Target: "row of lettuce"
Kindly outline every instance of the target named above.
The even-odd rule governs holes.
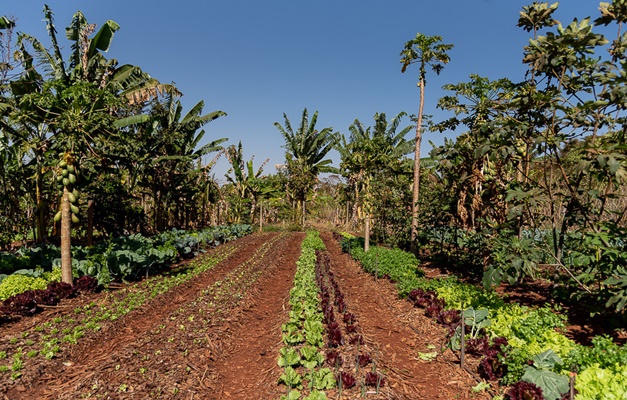
[[[329,368],[322,367],[324,360],[321,350],[324,344],[322,315],[315,278],[316,250],[325,249],[324,245],[317,232],[309,230],[301,245],[301,254],[296,264],[296,270],[293,287],[290,291],[290,303],[289,320],[282,327],[282,341],[284,346],[279,350],[278,365],[284,369],[279,379],[279,384],[285,385],[286,394],[280,399],[295,400],[303,398],[307,400],[326,399],[325,390],[336,387],[336,382],[332,372]]]
[[[105,287],[111,283],[127,281],[161,272],[178,261],[190,258],[202,252],[208,247],[213,247],[246,235],[252,232],[251,225],[235,225],[214,227],[194,232],[179,230],[173,230],[149,237],[138,234],[104,240],[91,247],[74,246],[72,250],[73,273],[77,279],[86,276],[91,278],[89,286]],[[30,291],[45,290],[53,283],[60,281],[60,249],[55,245],[43,244],[35,247],[23,248],[14,253],[0,253],[0,301],[6,302],[17,295]]]
[[[370,394],[378,394],[381,387],[385,386],[386,380],[377,367],[377,357],[373,356],[361,333],[356,315],[350,312],[344,299],[344,295],[330,267],[331,261],[318,231],[308,231],[301,245],[301,254],[296,266],[294,285],[290,292],[290,306],[288,322],[282,325],[282,337],[283,347],[279,350],[278,365],[284,369],[278,381],[285,389],[285,394],[280,397],[285,400],[307,400],[326,399],[336,395],[340,398],[348,392],[348,397]]]
[[[338,236],[344,251],[349,253],[362,264],[366,271],[382,278],[387,278],[396,284],[400,296],[425,309],[425,314],[436,319],[448,328],[448,348],[459,352],[462,316],[465,324],[465,351],[480,358],[479,372],[487,381],[497,381],[508,390],[503,391],[504,398],[515,400],[521,399],[552,400],[568,398],[572,389],[577,400],[607,399],[627,399],[627,347],[616,344],[609,336],[597,336],[592,341],[592,346],[584,346],[576,343],[561,333],[565,329],[566,318],[564,311],[552,306],[533,308],[506,302],[496,293],[461,281],[453,277],[427,279],[417,266],[418,262],[412,254],[395,249],[372,247],[369,252],[364,252],[361,239],[348,234],[342,234]]]

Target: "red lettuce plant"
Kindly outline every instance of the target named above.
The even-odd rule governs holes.
[[[24,292],[10,297],[5,300],[2,307],[2,312],[9,316],[18,315],[22,315],[26,316],[35,314],[38,309],[34,294],[32,290],[30,291]]]
[[[439,322],[444,325],[452,325],[457,323],[460,322],[461,318],[461,314],[459,310],[446,310],[438,314],[437,317],[438,322]]]
[[[465,346],[466,344],[466,352],[473,355],[478,356],[485,354],[485,353],[489,347],[488,341],[488,337],[486,335],[476,338],[472,338],[466,339]]]
[[[413,302],[415,302],[418,298],[423,297],[424,293],[425,293],[423,289],[419,288],[411,290],[408,294],[408,299]]]
[[[328,334],[329,342],[329,347],[334,347],[344,344],[341,330],[337,327],[333,329],[330,329]]]
[[[85,293],[93,293],[97,291],[98,287],[97,279],[92,276],[86,275],[78,278],[75,282],[75,286],[80,292]]]
[[[339,366],[343,364],[343,360],[341,354],[337,351],[329,351],[326,355],[325,360],[328,365],[332,367],[334,367]]]
[[[370,354],[364,353],[366,354],[361,354],[357,356],[357,363],[360,367],[364,367],[368,365],[372,360]]]
[[[383,387],[385,384],[385,380],[382,375],[379,374],[374,372],[367,372],[365,376],[365,383],[367,386],[371,386],[376,387],[376,386]]]
[[[355,335],[350,338],[349,343],[353,345],[363,345],[364,343],[364,341],[362,335]]]
[[[56,294],[59,298],[63,299],[75,297],[77,293],[77,288],[68,283],[62,282],[50,282],[47,287],[50,292]]]
[[[336,380],[342,384],[342,388],[345,389],[351,388],[356,385],[356,380],[354,376],[352,374],[345,372],[339,372],[337,378],[336,376]]]
[[[59,296],[51,291],[46,289],[47,290],[33,290],[34,300],[38,305],[43,305],[52,306],[58,304],[60,300]]]
[[[507,371],[507,366],[500,360],[505,356],[504,347],[507,346],[507,340],[504,338],[495,338],[493,344],[486,349],[479,365],[479,373],[486,379],[493,381],[500,379]]]
[[[545,400],[545,397],[543,395],[542,389],[536,385],[532,383],[524,381],[519,381],[511,387],[507,394],[507,399],[512,400]]]

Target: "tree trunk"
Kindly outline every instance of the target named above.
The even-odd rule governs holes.
[[[61,209],[62,214],[61,219],[61,258],[62,282],[73,284],[72,271],[71,244],[71,217],[72,215],[70,207],[70,202],[68,196],[68,188],[64,186]]]
[[[94,201],[92,200],[88,200],[87,211],[87,230],[86,234],[87,246],[92,246],[93,244],[93,229],[94,231],[93,225],[94,205]]]
[[[417,251],[416,244],[418,233],[419,194],[420,176],[420,149],[422,137],[422,123],[424,103],[424,85],[425,87],[424,79],[420,79],[419,83],[420,93],[420,100],[419,109],[416,127],[416,140],[414,152],[414,167],[413,182],[412,205],[411,241],[411,249],[414,254]]]
[[[259,229],[261,233],[263,230],[263,203],[260,203],[259,206]]]
[[[370,217],[369,213],[366,213],[365,218],[365,232],[364,237],[365,235],[364,247],[364,251],[367,252],[369,251],[370,243]]]
[[[43,182],[42,184],[41,168],[37,165],[36,180],[36,203],[37,205],[36,222],[37,227],[36,232],[36,242],[43,242],[45,238],[44,209],[42,190]]]

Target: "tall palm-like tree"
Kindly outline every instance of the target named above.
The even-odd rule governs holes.
[[[224,149],[219,145],[227,140],[227,138],[216,139],[198,148],[197,148],[206,133],[202,126],[226,114],[222,111],[216,111],[206,114],[201,114],[204,106],[204,101],[198,102],[190,111],[183,115],[183,107],[180,101],[170,94],[164,103],[155,102],[153,109],[153,116],[145,125],[145,129],[140,133],[144,138],[143,143],[152,140],[152,147],[141,157],[140,164],[144,165],[139,178],[142,184],[149,189],[155,202],[155,209],[154,220],[157,230],[163,229],[167,224],[165,218],[165,211],[175,203],[182,205],[187,204],[193,195],[189,190],[197,190],[193,185],[184,185],[195,174],[202,170],[192,168],[194,162],[206,154]]]
[[[70,59],[65,63],[58,41],[52,11],[45,5],[44,14],[47,29],[52,46],[50,52],[34,37],[24,34],[19,34],[17,57],[22,63],[24,72],[21,78],[11,82],[11,91],[16,100],[13,116],[24,127],[30,126],[43,127],[50,135],[46,137],[50,145],[45,147],[60,158],[46,160],[47,165],[59,164],[56,171],[62,179],[61,227],[62,277],[64,282],[72,283],[70,246],[71,224],[74,218],[69,211],[78,209],[69,202],[76,197],[73,187],[76,181],[76,170],[80,161],[88,157],[98,156],[98,148],[103,144],[116,138],[116,128],[143,120],[146,116],[132,115],[122,119],[119,110],[127,104],[122,99],[133,100],[132,94],[152,92],[164,87],[136,67],[124,66],[117,68],[117,60],[107,60],[102,53],[108,50],[114,34],[120,28],[114,21],[107,21],[94,36],[90,37],[95,29],[95,25],[88,24],[82,13],[77,12],[66,30],[66,38],[72,42]],[[69,173],[74,177],[69,184],[65,183]],[[34,65],[41,66],[43,73],[39,73]],[[27,49],[27,45],[34,50],[33,54]]]
[[[333,128],[327,127],[319,131],[316,128],[318,114],[317,110],[310,121],[306,107],[302,114],[300,126],[294,131],[287,116],[284,112],[285,127],[276,122],[274,124],[285,140],[287,170],[290,178],[288,184],[300,206],[301,216],[301,225],[305,225],[306,207],[306,200],[308,195],[315,186],[317,178],[320,173],[334,172],[338,170],[331,166],[333,160],[325,158],[334,147],[338,139],[339,132],[333,132]]]
[[[242,144],[240,141],[237,147],[233,145],[229,146],[225,151],[226,156],[231,166],[228,172],[225,176],[228,182],[232,184],[236,192],[235,207],[236,224],[240,222],[243,208],[246,203],[250,203],[249,214],[252,222],[258,199],[261,193],[261,184],[260,179],[263,169],[269,160],[267,158],[255,172],[253,165],[254,156],[248,161],[244,160]]]
[[[426,83],[427,66],[431,68],[438,76],[445,64],[449,62],[450,58],[447,53],[453,48],[453,44],[443,44],[441,36],[428,36],[421,33],[417,33],[415,38],[405,43],[404,48],[400,54],[402,59],[400,61],[403,65],[401,71],[404,73],[409,65],[414,64],[418,64],[419,68],[418,86],[420,90],[420,100],[416,128],[416,139],[414,153],[414,171],[413,184],[412,217],[411,246],[414,251],[418,228],[420,168],[420,149],[422,138],[422,131],[424,103],[424,94]]]
[[[363,209],[365,225],[365,251],[369,251],[370,233],[370,223],[372,211],[371,203],[372,195],[370,188],[372,180],[376,179],[376,175],[388,171],[392,173],[398,172],[394,168],[400,166],[399,160],[412,151],[414,146],[414,140],[407,140],[406,135],[413,128],[412,124],[397,132],[401,120],[408,114],[401,112],[389,124],[385,113],[375,113],[374,118],[374,126],[366,128],[357,118],[349,128],[350,134],[348,141],[342,134],[338,147],[341,157],[340,169],[354,190],[356,199],[360,202]]]

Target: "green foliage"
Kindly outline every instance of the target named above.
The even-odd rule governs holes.
[[[425,290],[433,290],[442,298],[446,301],[447,308],[456,309],[460,309],[469,307],[476,308],[498,309],[504,306],[505,302],[496,292],[460,282],[457,278],[453,277],[430,279],[428,283],[419,286]]]
[[[594,365],[599,368],[603,368],[613,370],[616,365],[627,365],[627,346],[621,346],[614,342],[611,337],[603,335],[604,336],[597,336],[592,339],[592,346],[577,346],[573,349],[564,357],[566,366],[574,365],[583,370]]]
[[[322,343],[315,343],[318,345],[308,345],[301,348],[300,351],[302,358],[302,365],[306,368],[311,370],[321,365],[324,361],[324,355],[318,350],[322,347]]]
[[[551,350],[546,351],[533,357],[533,365],[525,367],[525,372],[521,380],[533,383],[541,388],[543,395],[546,400],[561,400],[563,395],[569,390],[569,380],[567,376],[557,374],[553,371],[557,366],[562,364],[561,358]]]
[[[301,389],[303,377],[308,382],[309,388],[322,390],[334,387],[335,380],[331,371],[326,368],[318,368],[324,363],[324,357],[320,350],[323,345],[323,335],[324,331],[319,303],[318,290],[315,279],[316,250],[326,249],[317,231],[310,230],[301,244],[301,255],[297,262],[297,269],[294,279],[294,285],[290,291],[289,303],[291,307],[289,314],[289,321],[282,325],[282,335],[283,341],[288,347],[281,348],[278,360],[279,365],[285,368],[279,382],[289,387]],[[309,398],[326,398],[324,394],[312,389]],[[300,366],[304,367],[304,376],[298,372]]]
[[[331,389],[336,387],[336,381],[332,371],[328,368],[324,367],[326,368],[322,368],[308,372],[305,377],[309,382],[309,388],[313,389],[324,390]],[[319,398],[318,396],[313,398]],[[314,390],[312,393],[317,391]]]
[[[325,400],[328,398],[327,397],[324,391],[313,390],[309,395],[304,398],[304,400]]]
[[[577,392],[577,400],[587,400],[608,399],[617,400],[627,398],[627,366],[618,364],[611,368],[603,368],[596,364],[594,364],[589,367],[577,375],[577,379],[575,385]]]
[[[287,395],[283,395],[279,398],[282,400],[299,400],[301,395],[299,390],[295,389],[291,389]]]
[[[301,361],[301,358],[296,349],[283,347],[279,351],[280,355],[278,359],[278,365],[281,367],[285,367],[292,366],[292,367],[300,365]]]
[[[291,388],[302,389],[302,376],[292,367],[289,366],[284,369],[284,371],[279,378],[279,383],[282,383]]]
[[[13,274],[4,279],[0,284],[0,300],[5,300],[10,297],[28,290],[42,289],[46,289],[48,282],[46,279],[39,277],[35,277],[19,274]]]
[[[115,238],[101,242],[91,247],[73,246],[72,262],[74,273],[78,276],[88,275],[96,277],[100,286],[109,284],[113,280],[128,280],[155,273],[163,269],[179,259],[192,257],[202,251],[203,246],[215,246],[251,233],[253,228],[249,225],[233,225],[210,228],[196,232],[190,232],[179,230],[172,230],[150,238],[137,234]],[[52,272],[44,272],[40,269],[34,270],[22,270],[21,274],[14,274],[0,281],[0,300],[5,295],[17,294],[27,290],[45,288],[49,281],[61,281],[61,268],[52,268]],[[46,265],[58,265],[60,252],[56,247],[48,245],[31,249],[20,249],[20,252],[29,254],[28,258],[31,263],[36,262]],[[52,261],[46,257],[55,257]]]
[[[471,339],[477,339],[479,335],[483,333],[483,330],[487,328],[492,324],[488,316],[489,312],[488,309],[475,309],[471,307],[463,310],[462,314],[465,326],[465,336]],[[448,346],[454,351],[459,351],[461,348],[461,340],[462,334],[461,325],[456,327],[449,340]]]
[[[551,330],[560,329],[565,326],[566,317],[559,313],[560,310],[547,305],[543,307],[534,309],[524,306],[520,306],[516,304],[509,304],[492,310],[491,314],[492,324],[491,330],[495,335],[510,338],[517,338],[524,342],[528,342],[542,334],[544,331]]]
[[[418,261],[413,254],[397,249],[389,249],[376,246],[371,247],[369,251],[365,252],[362,246],[363,238],[344,238],[341,243],[342,249],[349,252],[354,258],[362,263],[364,270],[380,278],[385,276],[397,283],[400,295],[405,296],[410,290],[419,286],[425,273],[417,267]]]

